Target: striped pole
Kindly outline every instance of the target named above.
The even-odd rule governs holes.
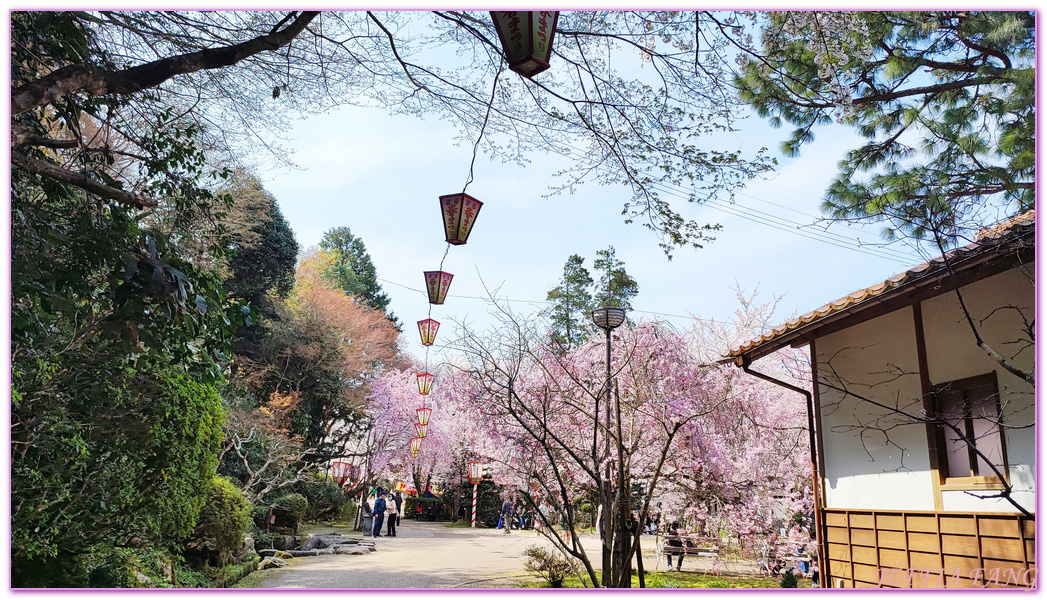
[[[474,484],[473,494],[473,498],[471,516],[471,527],[476,527],[477,513],[477,507],[478,485]]]

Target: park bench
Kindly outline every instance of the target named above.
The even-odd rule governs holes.
[[[683,542],[683,547],[669,545],[669,537],[656,534],[657,562],[661,566],[665,554],[672,554],[677,555],[682,551],[684,557],[697,557],[719,559],[719,548],[715,540],[700,536],[683,534],[677,537]]]

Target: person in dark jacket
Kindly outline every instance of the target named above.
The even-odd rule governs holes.
[[[514,506],[511,499],[506,499],[501,506],[501,514],[504,527],[504,533],[506,534],[510,533],[511,524],[514,513]]]
[[[395,504],[397,513],[396,526],[400,526],[403,504],[403,496],[400,491],[396,491],[393,495],[393,500]]]
[[[672,567],[672,559],[673,555],[678,555],[677,571],[681,571],[684,554],[683,541],[680,536],[679,525],[675,520],[671,525],[667,535],[667,543],[670,548],[668,553],[666,554],[668,563],[667,566],[670,570]]]
[[[383,489],[381,490],[373,508],[373,513],[374,521],[373,526],[374,538],[381,537],[380,533],[387,507],[386,494]]]

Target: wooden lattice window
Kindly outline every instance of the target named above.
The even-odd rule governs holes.
[[[948,483],[1002,481],[997,472],[1006,477],[1007,465],[999,397],[995,373],[957,380],[938,386],[934,395],[935,411],[937,416],[943,423],[936,424],[940,472]]]

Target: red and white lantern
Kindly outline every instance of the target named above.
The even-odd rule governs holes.
[[[419,424],[426,425],[428,424],[432,409],[423,407],[416,410],[417,416],[417,421]]]
[[[412,457],[417,458],[419,454],[421,445],[422,439],[421,437],[412,437],[410,440],[410,450]]]
[[[453,274],[441,271],[426,271],[424,273],[429,301],[432,304],[439,305],[443,304],[449,289]]]
[[[420,423],[415,423],[416,433],[417,433],[417,437],[421,438],[425,438],[427,435],[427,431],[428,425],[424,425]]]
[[[344,485],[346,481],[350,479],[351,473],[351,467],[350,463],[339,461],[331,463],[331,479],[339,486]]]
[[[440,323],[434,319],[428,318],[417,322],[421,340],[422,346],[429,346],[433,345]]]
[[[473,486],[473,492],[471,516],[471,527],[476,527],[477,517],[478,483],[482,480],[483,474],[483,463],[476,461],[471,461],[467,463],[469,472],[469,479]]]
[[[429,373],[425,372],[416,374],[419,393],[423,395],[427,395],[430,393],[435,377]]]
[[[460,245],[465,244],[479,211],[483,203],[469,195],[464,193],[440,196],[441,209],[445,230],[446,242],[453,245]]]
[[[468,462],[469,476],[469,480],[471,484],[476,485],[482,480],[484,467],[482,462],[474,461]]]

